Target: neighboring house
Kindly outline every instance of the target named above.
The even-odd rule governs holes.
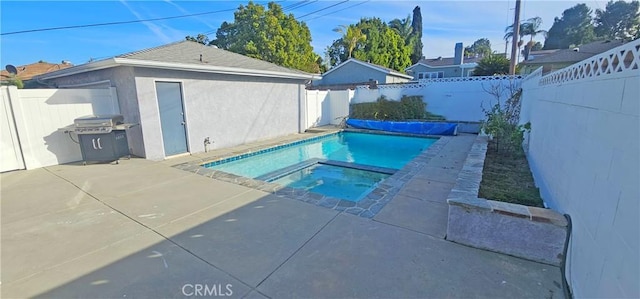
[[[456,43],[454,51],[454,57],[441,57],[430,59],[421,59],[420,61],[406,69],[407,73],[413,76],[413,80],[432,79],[438,78],[461,77],[467,77],[472,75],[473,69],[477,66],[477,62],[482,58],[476,57],[463,57],[464,48],[462,43]]]
[[[354,58],[351,58],[346,61],[334,67],[330,70],[322,74],[322,79],[314,81],[310,89],[353,89],[356,85],[375,84],[387,84],[402,83],[410,81],[412,77],[406,74],[381,66],[359,60]]]
[[[16,66],[17,73],[16,77],[26,83],[26,82],[30,80],[35,76],[36,76],[51,72],[68,68],[73,66],[70,62],[64,61],[59,64],[54,64],[41,61],[39,62],[20,66]],[[0,82],[6,82],[11,78],[11,74],[6,70],[2,70],[0,73]]]
[[[529,55],[528,60],[522,62],[521,74],[529,74],[541,67],[543,75],[566,67],[595,55],[605,52],[613,48],[623,45],[625,42],[621,40],[601,41],[593,42],[569,49],[534,51]]]
[[[42,75],[38,78],[58,87],[91,88],[115,87],[121,112],[127,122],[140,124],[128,130],[129,145],[133,155],[156,160],[179,154],[203,152],[205,148],[204,141],[208,138],[211,149],[228,147],[258,140],[271,138],[304,131],[305,85],[320,75],[290,69],[213,47],[189,41],[182,41],[101,60]]]

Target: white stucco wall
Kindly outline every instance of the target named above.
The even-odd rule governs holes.
[[[540,188],[543,198],[553,209],[570,215],[573,221],[572,235],[567,261],[567,277],[576,298],[590,297],[605,298],[640,298],[640,223],[639,219],[640,209],[640,120],[640,70],[620,67],[625,56],[631,65],[640,65],[640,59],[636,47],[640,46],[640,40],[592,58],[567,69],[565,73],[554,73],[540,78],[540,71],[523,80],[523,104],[521,112],[521,122],[531,122],[532,130],[528,139],[528,158],[537,184]],[[607,55],[619,55],[620,51],[625,54],[618,59],[617,69],[612,67],[614,63]],[[580,73],[591,75],[580,79]],[[603,67],[605,59],[608,63]]]
[[[182,86],[187,130],[188,148],[191,153],[204,152],[204,138],[209,137],[212,143],[210,149],[224,148],[258,140],[271,138],[300,132],[301,127],[300,102],[304,97],[304,81],[280,79],[197,73],[154,69],[135,68],[135,81],[140,109],[141,125],[144,132],[144,141],[147,159],[165,159],[162,138],[162,134],[155,88],[155,81],[181,82]]]

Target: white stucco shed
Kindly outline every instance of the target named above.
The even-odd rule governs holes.
[[[140,124],[128,130],[128,139],[132,154],[149,159],[160,160],[170,156],[186,153],[196,153],[205,151],[205,138],[210,141],[209,149],[229,147],[258,140],[271,138],[304,131],[305,84],[321,76],[287,68],[195,42],[183,41],[118,56],[43,75],[38,79],[59,88],[80,86],[97,88],[116,87],[121,112],[126,122]]]

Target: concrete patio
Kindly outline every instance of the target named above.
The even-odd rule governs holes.
[[[1,294],[3,298],[28,297],[64,298],[117,298],[144,297],[157,298],[197,296],[198,285],[203,296],[224,295],[243,298],[278,298],[301,297],[324,298],[466,298],[470,297],[509,298],[563,298],[560,270],[555,267],[460,245],[445,240],[448,207],[445,200],[476,136],[462,135],[451,139],[425,167],[404,185],[400,192],[372,219],[364,218],[176,169],[171,165],[263,146],[267,141],[201,155],[187,156],[160,162],[138,159],[124,160],[119,164],[63,165],[1,174],[2,273]],[[301,134],[280,139],[291,140],[309,135]]]

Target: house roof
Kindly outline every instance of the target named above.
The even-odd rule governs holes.
[[[55,71],[72,67],[73,65],[69,63],[54,64],[45,62],[32,63],[32,64],[17,66],[16,68],[18,71],[16,77],[24,81],[32,79],[35,76]],[[4,81],[10,78],[10,73],[3,69],[0,73],[0,79]]]
[[[407,68],[408,70],[413,68],[418,65],[421,65],[429,67],[445,67],[456,66],[454,63],[454,57],[440,57],[438,58],[422,59],[415,64]],[[477,57],[464,57],[463,61],[463,65],[468,64],[466,65],[475,64],[482,58]]]
[[[206,46],[196,42],[188,41],[182,41],[156,47],[119,55],[112,58],[85,64],[41,76],[42,79],[50,79],[80,73],[118,66],[127,66],[146,67],[190,71],[253,76],[300,79],[315,79],[321,77],[317,74],[313,74],[280,66],[264,61],[217,48],[213,46]]]
[[[573,63],[581,61],[590,57],[607,51],[624,44],[625,42],[621,40],[613,40],[611,41],[608,40],[604,41],[599,41],[586,44],[570,49],[561,49],[549,54],[541,56],[536,56],[534,51],[532,54],[532,58],[522,63],[527,64],[535,64],[558,63]]]
[[[378,65],[367,62],[362,61],[354,58],[351,58],[334,67],[322,75],[325,76],[349,63],[356,63],[372,69],[390,75],[402,78],[408,79],[412,79],[413,77],[406,74],[401,73],[395,70]]]

